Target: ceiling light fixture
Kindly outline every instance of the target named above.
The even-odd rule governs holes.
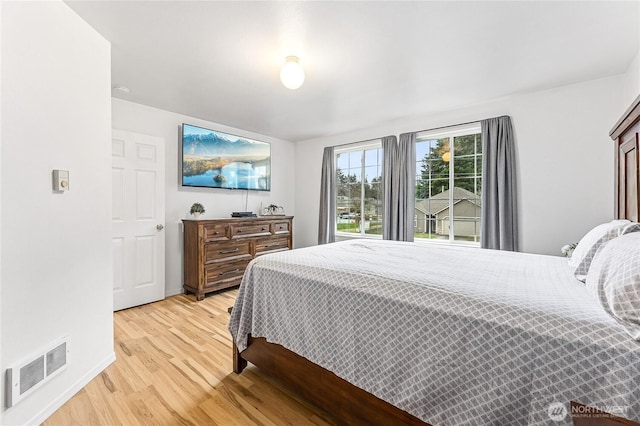
[[[296,56],[287,56],[286,61],[280,72],[280,78],[282,83],[286,88],[294,90],[302,86],[305,78],[305,74],[303,69],[299,62],[299,58]]]

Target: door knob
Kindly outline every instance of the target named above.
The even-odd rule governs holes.
[[[164,228],[165,227],[161,224],[157,224],[159,225],[156,225],[156,229],[159,231],[163,230]]]

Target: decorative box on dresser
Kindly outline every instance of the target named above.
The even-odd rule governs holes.
[[[248,263],[257,256],[280,251],[292,249],[293,216],[263,216],[261,217],[200,220],[183,220],[184,228],[184,265],[183,286],[185,293],[193,293],[198,301],[202,300],[207,293],[239,285]]]

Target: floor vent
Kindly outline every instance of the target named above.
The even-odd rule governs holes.
[[[23,399],[40,386],[45,383],[58,374],[66,369],[68,362],[69,350],[66,336],[21,362],[6,370],[6,408],[11,407]]]

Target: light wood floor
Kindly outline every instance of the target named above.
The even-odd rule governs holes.
[[[229,425],[240,424],[278,425],[337,424],[327,414],[298,397],[251,365],[240,376],[232,372],[231,339],[226,327],[229,319],[227,308],[233,304],[238,290],[232,290],[212,295],[197,303],[192,296],[178,295],[158,302],[114,313],[116,361],[105,370],[48,419],[43,425]]]

